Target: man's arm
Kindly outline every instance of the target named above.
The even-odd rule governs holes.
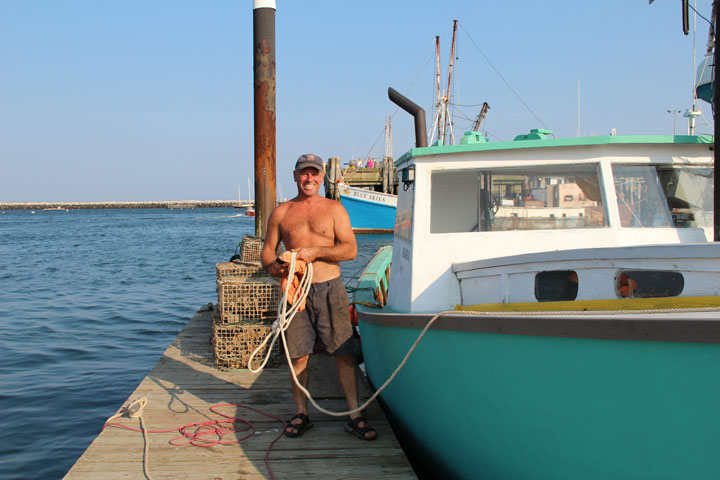
[[[262,265],[271,276],[280,277],[285,277],[288,273],[288,266],[279,264],[275,261],[277,249],[281,240],[281,235],[279,226],[280,222],[279,217],[280,217],[279,208],[277,208],[272,212],[268,222],[267,230],[263,247],[261,254],[261,261]]]
[[[330,212],[333,219],[335,242],[333,246],[304,247],[293,250],[298,252],[298,258],[307,262],[311,262],[317,259],[337,262],[341,261],[352,260],[357,256],[357,246],[355,236],[352,230],[349,216],[343,206],[338,202],[334,202]]]

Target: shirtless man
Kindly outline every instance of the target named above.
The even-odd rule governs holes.
[[[309,378],[307,367],[309,356],[318,340],[324,350],[336,360],[340,383],[346,398],[348,410],[358,408],[356,366],[352,352],[352,328],[348,310],[348,298],[341,280],[339,262],[354,259],[357,253],[357,246],[348,215],[341,203],[323,197],[318,193],[324,177],[324,166],[321,158],[312,154],[304,154],[297,160],[293,174],[298,190],[298,196],[274,209],[269,219],[266,237],[261,256],[262,265],[271,276],[287,277],[289,265],[277,263],[275,256],[280,240],[288,250],[297,252],[297,259],[313,264],[312,286],[306,301],[306,308],[294,317],[286,333],[288,348],[296,376],[303,386],[307,387]],[[296,414],[287,425],[284,435],[298,437],[313,426],[308,416],[307,399],[302,391],[292,382]],[[359,413],[353,413],[344,430],[364,440],[374,440],[377,435]]]

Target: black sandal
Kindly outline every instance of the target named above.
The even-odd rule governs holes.
[[[306,431],[310,429],[313,425],[310,421],[309,416],[304,414],[297,414],[292,417],[286,426],[284,434],[289,437],[293,437],[293,438],[302,436]],[[300,419],[302,423],[295,424],[291,422],[296,419]],[[288,428],[291,428],[295,430],[294,432],[288,431]]]
[[[357,438],[367,441],[372,441],[377,439],[377,433],[368,423],[362,416],[360,416],[354,419],[350,419],[347,423],[344,428],[345,432],[349,433],[353,433]],[[369,433],[374,433],[375,435],[369,438],[365,435]],[[362,422],[366,423],[362,428],[358,425]]]

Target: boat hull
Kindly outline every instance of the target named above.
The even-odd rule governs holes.
[[[596,316],[587,329],[581,324],[588,318],[544,318],[538,327],[530,318],[453,315],[442,319],[424,337],[406,365],[381,397],[405,446],[430,463],[430,468],[442,478],[555,479],[720,478],[720,463],[715,459],[720,446],[720,414],[716,411],[720,401],[720,336],[717,315],[702,319],[687,319],[687,328],[664,317],[645,318],[625,324],[616,316]],[[420,327],[430,316],[389,314],[358,308],[366,369],[373,386],[378,387],[389,377],[420,333]]]
[[[397,198],[396,196],[342,185],[340,189],[340,202],[345,208],[349,215],[353,230],[357,231],[380,232],[391,232],[394,228]]]

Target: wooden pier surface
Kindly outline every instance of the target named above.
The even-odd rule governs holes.
[[[166,430],[192,423],[223,418],[210,411],[211,406],[221,404],[246,405],[287,420],[294,414],[289,374],[286,364],[254,375],[246,370],[223,372],[214,367],[210,336],[211,312],[197,313],[168,348],[153,369],[128,399],[146,397],[148,402],[142,414],[147,430]],[[299,438],[281,437],[270,450],[269,462],[275,478],[343,479],[376,477],[398,479],[416,478],[379,405],[375,402],[363,414],[378,432],[378,439],[369,443],[343,431],[346,419],[321,414],[310,406],[310,414],[314,427]],[[280,422],[243,408],[225,407],[217,409],[227,415],[246,419],[255,425],[258,433],[241,443],[203,447],[170,445],[168,441],[179,436],[177,432],[149,434],[149,472],[153,479],[252,479],[269,478],[265,460],[266,450],[283,429]],[[143,478],[143,434],[109,426],[97,437],[67,474],[65,479],[86,479]],[[337,381],[334,361],[329,357],[311,356],[310,391],[323,407],[336,411],[346,410],[344,398]],[[114,421],[139,429],[139,419],[123,417]],[[361,400],[370,396],[365,379],[360,379]],[[244,432],[225,436],[225,441],[243,437]]]

